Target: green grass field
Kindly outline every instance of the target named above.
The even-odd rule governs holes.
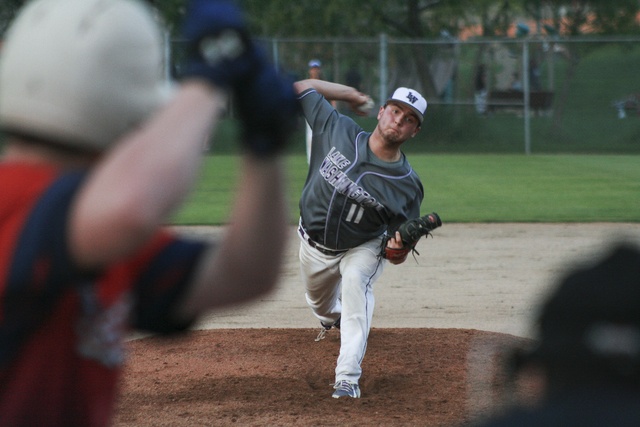
[[[421,177],[425,187],[425,199],[422,206],[423,213],[437,211],[446,222],[640,222],[640,155],[476,155],[420,154],[414,153],[409,155],[410,162]],[[175,224],[221,225],[227,222],[239,171],[239,158],[229,155],[206,156],[200,180],[196,189],[174,219]],[[307,171],[306,157],[300,155],[287,156],[288,189],[292,224],[297,220],[298,212],[297,202]]]

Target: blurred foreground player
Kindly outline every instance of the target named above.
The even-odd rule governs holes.
[[[568,273],[543,305],[537,325],[539,338],[533,348],[514,353],[513,364],[515,379],[541,385],[541,396],[539,401],[511,408],[487,421],[475,425],[485,427],[528,426],[563,427],[569,426],[592,427],[630,427],[640,425],[640,247],[627,243],[620,243],[595,262],[579,266]]]
[[[131,327],[164,334],[186,330],[198,315],[214,307],[247,301],[274,288],[284,247],[287,220],[279,153],[289,135],[297,108],[290,82],[282,81],[246,33],[241,12],[230,2],[201,0],[190,2],[183,33],[191,48],[181,81],[169,97],[169,84],[161,78],[162,48],[160,32],[151,12],[143,3],[132,0],[37,0],[24,7],[7,33],[0,64],[0,124],[7,137],[0,165],[0,424],[15,426],[108,426],[117,395],[117,384],[123,361],[123,340]],[[162,228],[194,184],[204,140],[215,128],[228,91],[234,95],[243,124],[243,167],[231,224],[220,242],[190,241]]]

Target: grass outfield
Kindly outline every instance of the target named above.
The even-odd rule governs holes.
[[[439,213],[445,222],[640,222],[640,155],[479,155],[409,154],[411,163],[422,179],[425,189],[425,199],[422,206],[422,213],[435,211]],[[196,189],[181,210],[174,217],[174,224],[220,225],[227,222],[239,168],[239,159],[234,156],[215,155],[206,157],[201,178]],[[297,201],[307,173],[306,156],[287,156],[287,161],[292,224],[298,219]]]

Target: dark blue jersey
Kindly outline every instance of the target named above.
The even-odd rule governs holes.
[[[511,408],[485,421],[471,424],[475,427],[579,427],[634,427],[640,425],[640,391],[636,385],[627,389],[605,384],[590,388],[570,390],[561,395],[553,396],[533,407],[519,407]]]

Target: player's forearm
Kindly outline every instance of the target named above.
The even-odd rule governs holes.
[[[343,101],[348,103],[357,102],[361,99],[362,94],[354,88],[352,87],[337,83],[314,79],[308,79],[306,80],[299,81],[294,84],[296,92],[299,93],[307,89],[313,88],[319,93],[323,95],[327,100]]]
[[[229,224],[222,241],[218,247],[205,256],[201,263],[199,273],[177,314],[181,318],[188,319],[216,306],[247,301],[272,290],[277,281],[288,236],[288,219],[284,185],[284,174],[278,159],[258,160],[245,157],[242,177],[235,205],[231,215],[228,219]]]
[[[161,111],[139,130],[126,137],[103,161],[92,174],[79,196],[72,217],[72,251],[81,265],[89,267],[98,266],[124,255],[135,248],[147,239],[158,225],[164,222],[173,210],[184,198],[195,181],[200,164],[203,145],[217,119],[223,96],[209,85],[194,81],[184,85],[169,106]]]

